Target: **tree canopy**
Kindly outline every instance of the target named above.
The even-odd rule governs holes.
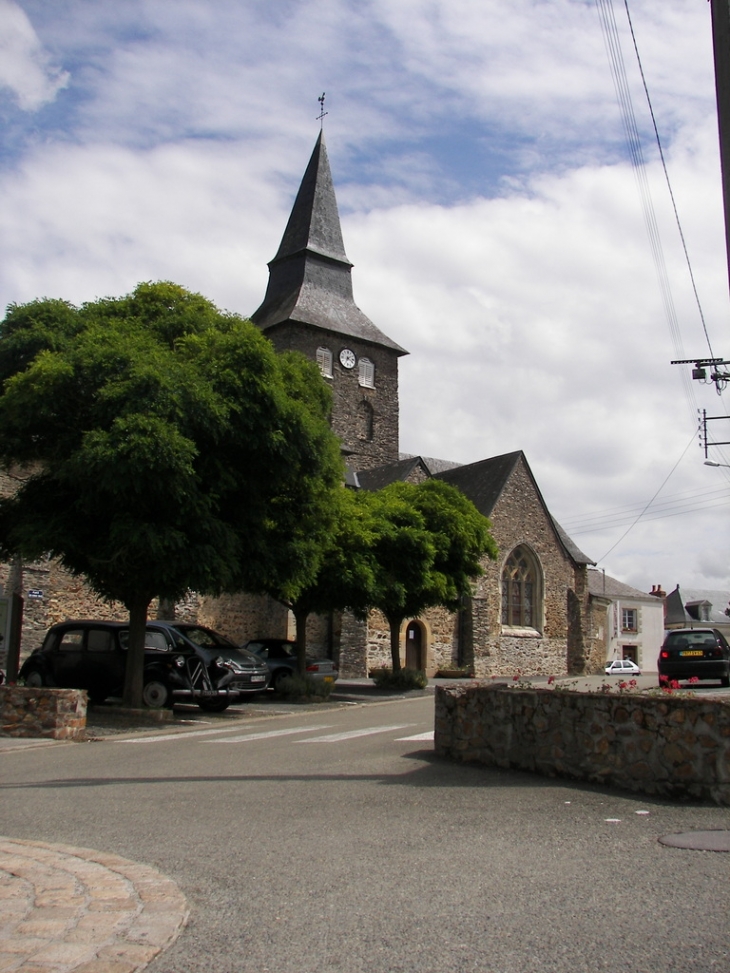
[[[459,490],[441,481],[432,479],[419,484],[395,483],[371,495],[374,536],[371,543],[372,586],[369,596],[370,607],[379,609],[385,615],[390,627],[392,668],[395,673],[400,669],[400,627],[405,618],[419,616],[428,608],[439,606],[455,611],[461,607],[463,598],[471,594],[474,580],[483,573],[481,561],[484,557],[497,558],[497,547],[490,533],[490,523]]]
[[[315,365],[295,355],[279,356],[255,326],[173,283],[142,283],[129,296],[97,300],[78,307],[56,299],[11,306],[0,328],[0,463],[23,466],[31,472],[13,497],[0,501],[0,552],[34,557],[50,553],[75,575],[83,575],[100,595],[123,602],[130,612],[130,650],[124,702],[137,706],[141,697],[144,626],[148,607],[153,597],[178,598],[189,588],[208,593],[242,590],[263,591],[273,582],[296,589],[311,566],[305,548],[277,547],[293,522],[315,518],[323,509],[322,498],[342,479],[338,442],[329,429],[330,394]]]
[[[471,592],[474,579],[482,574],[481,559],[498,555],[490,531],[490,523],[461,492],[441,481],[430,480],[418,485],[396,483],[376,492],[340,490],[336,496],[334,520],[330,529],[319,536],[320,549],[316,568],[308,581],[299,587],[291,600],[297,624],[297,642],[301,662],[303,658],[302,638],[308,614],[348,609],[363,618],[373,607],[382,611],[390,625],[392,666],[395,672],[400,668],[400,628],[404,618],[420,616],[427,608],[439,606],[456,611]]]

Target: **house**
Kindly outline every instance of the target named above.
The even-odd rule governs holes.
[[[710,626],[722,632],[726,638],[730,638],[730,592],[716,590],[683,588],[678,585],[664,598],[664,627],[668,630],[679,628],[686,628]]]
[[[658,655],[664,636],[664,611],[662,602],[653,595],[642,592],[607,575],[603,571],[588,567],[589,615],[591,628],[596,644],[603,646],[603,663],[618,659],[630,659],[639,665],[643,672],[656,672]]]

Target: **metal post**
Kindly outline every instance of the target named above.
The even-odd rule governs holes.
[[[726,247],[726,256],[728,263],[728,281],[730,287],[730,0],[710,0],[712,23],[717,109],[725,223]]]

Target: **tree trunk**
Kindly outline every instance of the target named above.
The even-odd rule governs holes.
[[[151,598],[143,596],[128,604],[130,623],[123,700],[123,706],[134,709],[142,708],[142,693],[144,682],[144,656],[145,636],[148,610]]]
[[[306,657],[307,639],[306,630],[307,620],[310,613],[308,610],[300,609],[295,606],[292,610],[294,615],[295,623],[296,637],[297,673],[300,677],[306,677]]]
[[[388,617],[390,632],[390,641],[392,668],[393,673],[401,671],[400,652],[400,633],[403,617]]]
[[[158,603],[157,618],[160,620],[174,621],[176,616],[175,607],[176,604],[174,599],[160,597]]]

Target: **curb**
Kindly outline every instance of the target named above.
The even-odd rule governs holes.
[[[88,849],[0,837],[0,896],[3,918],[0,928],[0,969],[28,973],[137,973],[176,940],[189,918],[189,906],[177,885],[156,869],[114,855]]]

